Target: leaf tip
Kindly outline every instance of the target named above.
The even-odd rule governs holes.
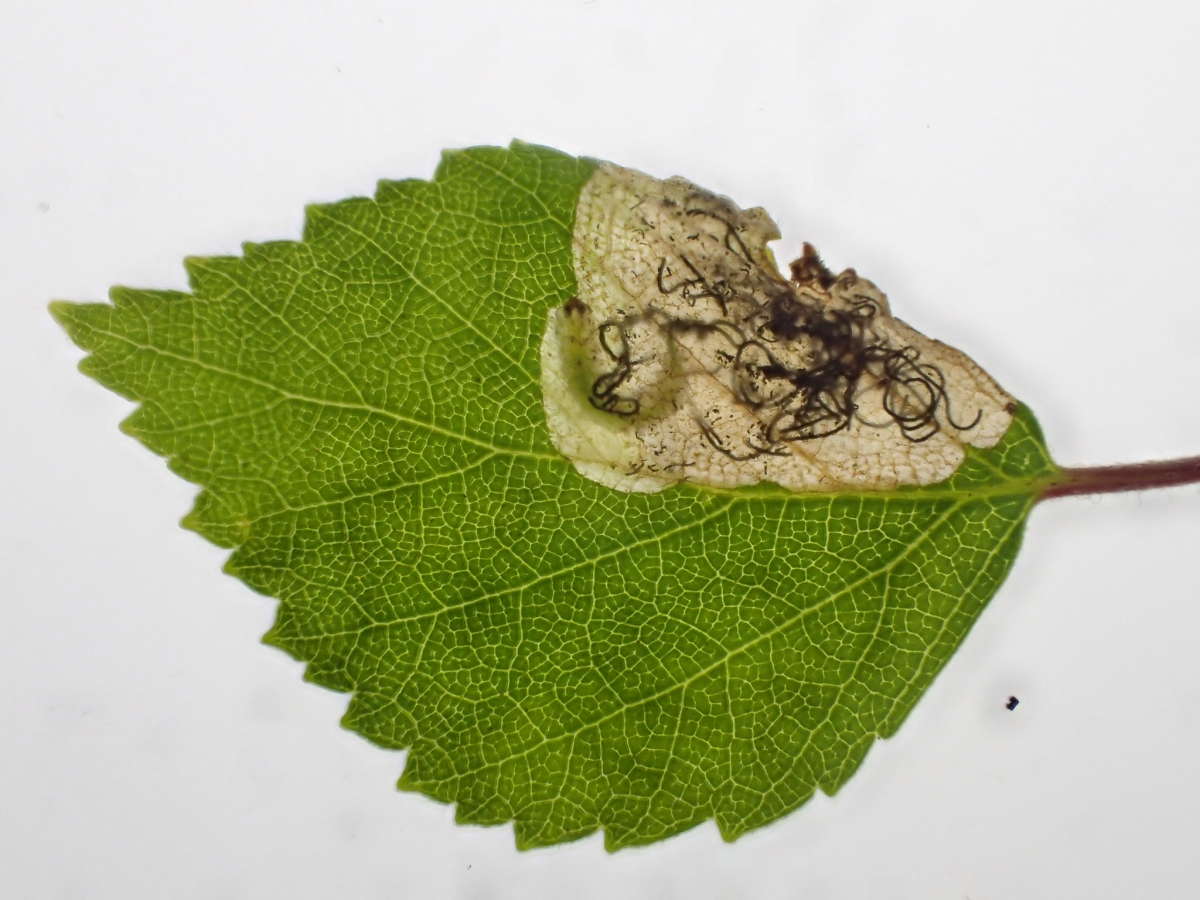
[[[53,300],[48,303],[47,308],[50,315],[58,324],[64,328],[68,328],[68,324],[71,320],[71,310],[76,304],[63,300]]]
[[[48,312],[73,343],[87,354],[77,361],[77,369],[90,377],[99,378],[90,368],[96,341],[94,327],[99,322],[103,322],[112,308],[107,304],[55,300],[48,303]]]
[[[61,300],[54,300],[48,303],[47,308],[50,315],[58,325],[64,330],[71,341],[84,350],[90,350],[85,339],[86,329],[86,323],[84,315],[84,308],[90,304]],[[78,364],[82,366],[86,356]]]

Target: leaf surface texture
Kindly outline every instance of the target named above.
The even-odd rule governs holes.
[[[793,494],[766,486],[725,492],[680,486],[655,494],[622,493],[581,478],[548,442],[539,384],[538,344],[549,310],[574,295],[571,232],[575,199],[595,164],[529,145],[449,152],[432,181],[382,182],[376,196],[309,208],[303,241],[246,245],[241,258],[190,258],[191,294],[114,288],[110,304],[54,304],[54,314],[85,350],[84,372],[139,404],[122,426],[203,490],[184,524],[232,552],[226,571],[281,602],[268,641],[307,663],[312,681],[353,695],[343,724],[385,747],[411,748],[400,785],[455,804],[460,822],[513,823],[522,848],[572,840],[603,827],[609,848],[657,841],[712,817],[729,840],[795,809],[818,789],[833,793],[852,775],[874,740],[893,733],[966,634],[1007,573],[1038,485],[1055,472],[1032,416],[1023,408],[997,448],[974,450],[950,480],[926,488],[846,494]]]

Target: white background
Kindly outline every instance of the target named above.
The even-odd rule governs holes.
[[[851,265],[883,287],[901,317],[972,354],[1040,415],[1053,454],[1065,466],[1200,453],[1200,292],[1194,284],[1200,245],[1200,9],[1193,3],[634,2],[315,4],[294,1],[4,2],[0,39],[0,593],[0,895],[17,898],[784,897],[813,898],[1110,898],[1193,896],[1200,780],[1200,488],[1053,502],[1035,510],[1017,567],[960,651],[893,741],[877,744],[846,788],[728,846],[710,822],[660,845],[606,855],[600,838],[523,854],[514,850],[511,829],[454,826],[452,808],[391,789],[404,760],[337,727],[345,698],[300,681],[300,664],[258,643],[275,605],[219,572],[225,553],[175,526],[195,492],[115,426],[130,406],[73,371],[79,355],[44,311],[50,298],[103,299],[109,284],[184,288],[183,255],[237,253],[240,241],[297,237],[303,204],[371,192],[376,178],[429,177],[441,148],[524,139],[696,182],[772,212],[785,233],[776,255],[788,260],[808,238],[835,268]]]

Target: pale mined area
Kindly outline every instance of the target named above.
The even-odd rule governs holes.
[[[964,443],[983,448],[995,445],[1012,421],[1013,400],[978,365],[956,349],[926,337],[892,316],[884,294],[850,269],[826,282],[788,280],[781,275],[766,244],[780,234],[763,208],[744,209],[681,178],[662,179],[603,163],[581,192],[572,244],[579,296],[551,312],[541,348],[543,401],[552,442],[584,476],[619,490],[653,492],[680,481],[727,488],[770,481],[793,491],[875,490],[934,483],[949,477],[964,459]],[[799,372],[819,351],[804,334],[786,342],[769,333],[770,310],[778,308],[781,296],[829,310],[873,310],[865,330],[872,345],[912,349],[924,372],[935,366],[945,394],[934,424],[916,440],[889,417],[878,375],[865,372],[853,387],[853,413],[841,429],[822,437],[780,424],[804,398],[804,391],[762,375],[786,367]],[[893,384],[891,409],[908,402]],[[913,402],[929,399],[917,384]]]

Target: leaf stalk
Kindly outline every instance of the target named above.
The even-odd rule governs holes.
[[[1200,455],[1169,460],[1131,464],[1090,467],[1063,468],[1042,493],[1038,499],[1043,500],[1057,497],[1109,493],[1167,487],[1195,483],[1200,483]]]

